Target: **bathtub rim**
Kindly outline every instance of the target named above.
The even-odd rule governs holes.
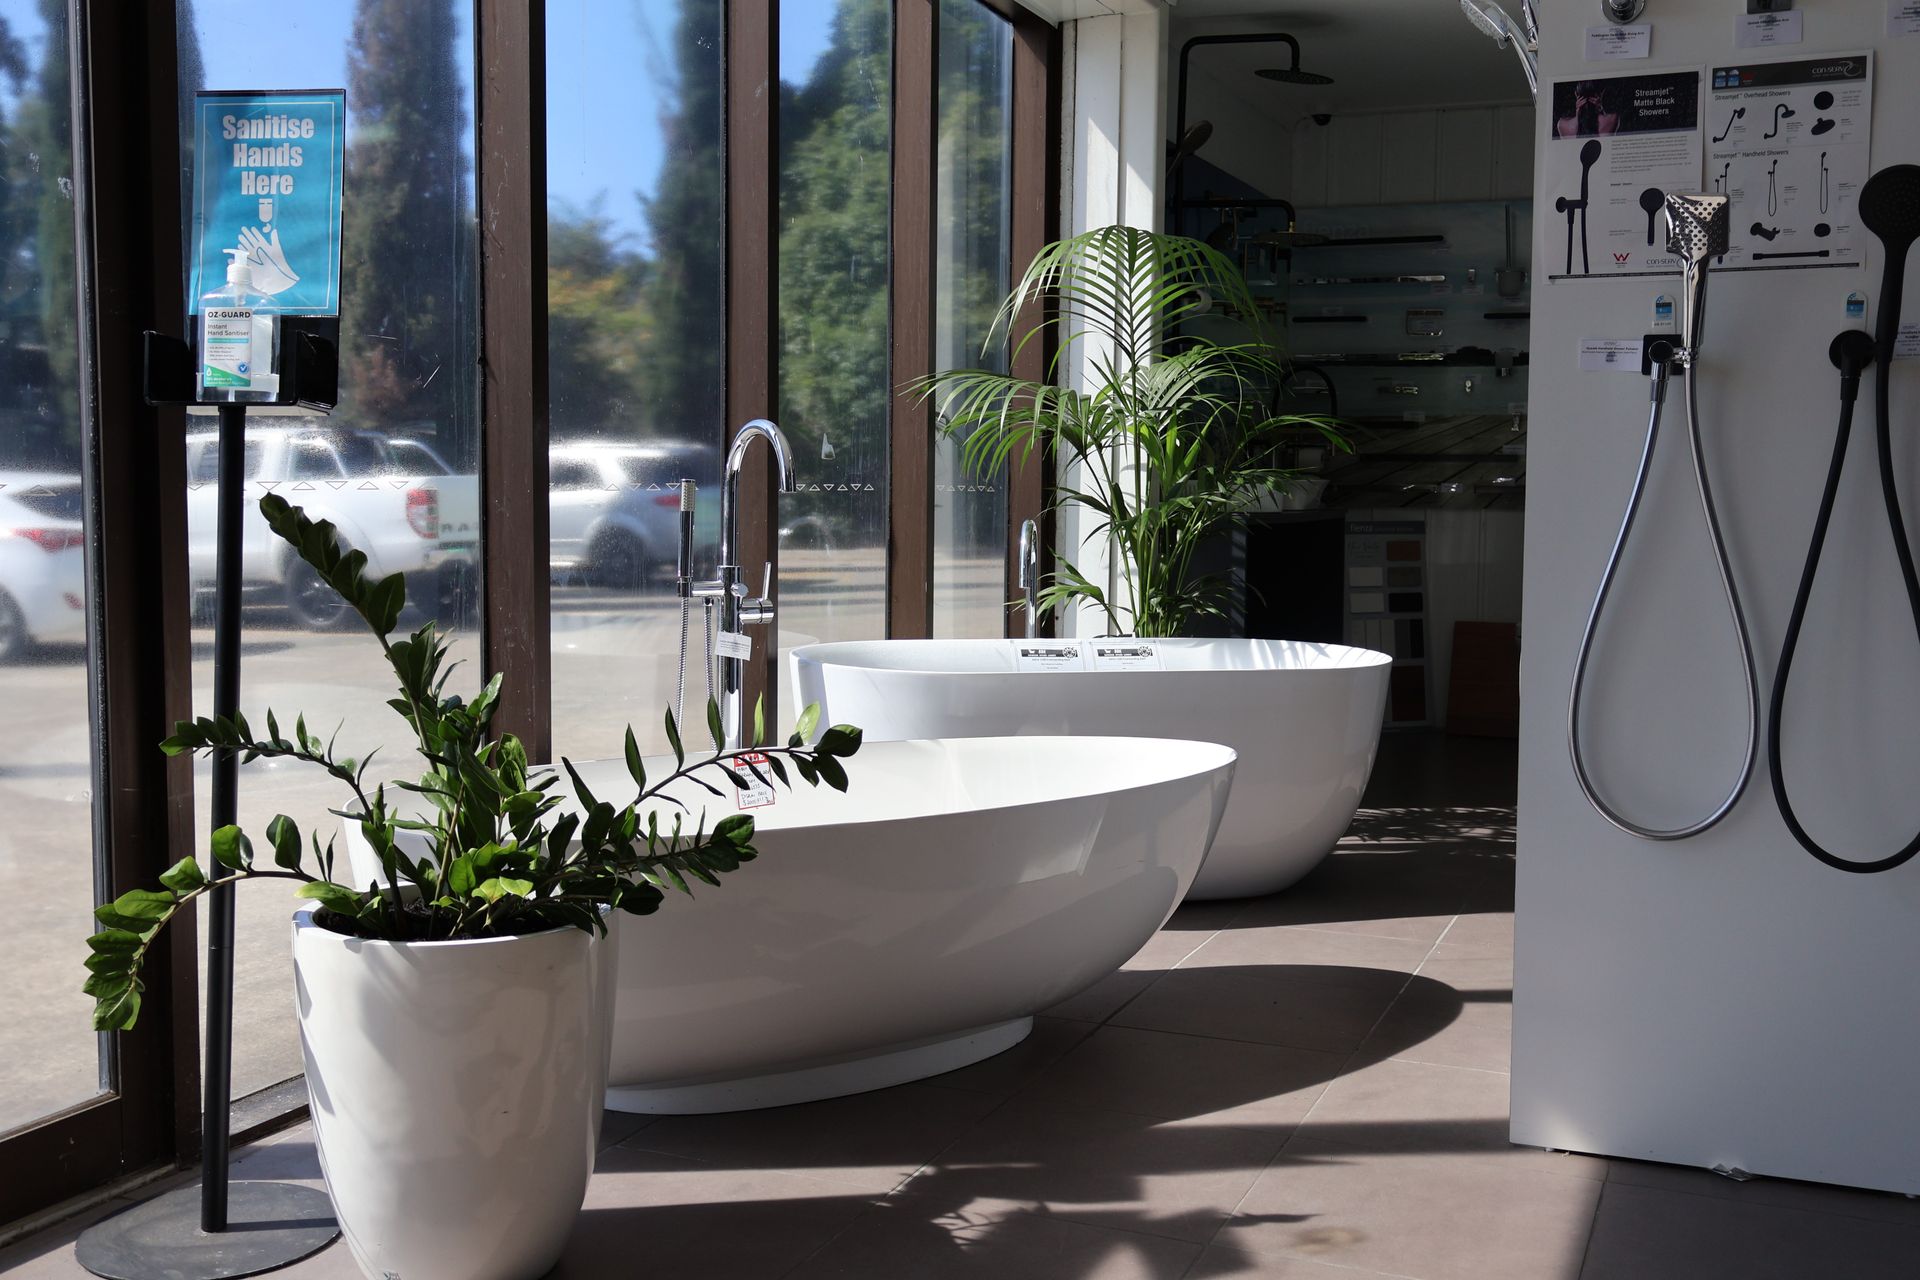
[[[1362,659],[1315,667],[1212,667],[1121,671],[1071,670],[1043,672],[949,668],[888,666],[834,659],[834,655],[881,646],[1004,646],[1023,642],[1017,638],[972,637],[826,641],[790,648],[787,653],[796,675],[803,664],[899,676],[958,678],[1051,676],[1066,677],[1112,676],[1133,678],[1191,676],[1329,676],[1390,668],[1396,659],[1381,651],[1342,643],[1235,637],[1152,637],[1153,643],[1187,647],[1216,644],[1313,646]],[[1059,637],[1061,643],[1107,637]]]

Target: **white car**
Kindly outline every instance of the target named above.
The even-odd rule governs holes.
[[[85,537],[81,480],[78,475],[42,472],[0,471],[0,662],[20,661],[36,644],[85,642],[86,632],[84,573]]]
[[[660,440],[634,444],[588,441],[552,444],[549,454],[550,565],[555,576],[581,579],[591,586],[622,589],[644,588],[658,578],[670,575],[676,560],[679,523],[678,479],[693,478],[702,486],[700,506],[717,512],[719,459],[714,447],[686,441]]]
[[[474,476],[421,475],[396,460],[383,435],[298,419],[249,423],[245,442],[242,588],[257,596],[279,597],[300,626],[325,629],[344,620],[345,603],[268,528],[256,504],[270,490],[305,510],[310,517],[332,521],[343,544],[366,554],[368,572],[377,577],[396,572],[423,575],[470,565],[477,541],[471,529],[456,537],[443,527],[442,511],[477,507],[477,480]],[[215,575],[218,474],[217,432],[205,429],[187,435],[189,566],[196,586],[210,587]],[[413,590],[414,602],[431,608],[432,592]]]

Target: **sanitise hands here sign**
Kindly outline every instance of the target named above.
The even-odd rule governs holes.
[[[197,312],[200,297],[225,282],[229,249],[245,251],[254,290],[271,297],[281,315],[338,315],[339,308],[345,114],[344,91],[212,91],[195,94],[191,304]]]

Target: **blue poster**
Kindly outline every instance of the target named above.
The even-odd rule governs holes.
[[[283,315],[338,315],[339,308],[345,119],[344,90],[208,91],[195,96],[190,309],[197,313],[201,295],[224,284],[230,249],[245,250],[255,291],[272,297]]]

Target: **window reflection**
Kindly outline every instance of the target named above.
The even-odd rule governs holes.
[[[405,572],[412,604],[400,625],[413,629],[432,617],[455,633],[456,679],[481,680],[477,634],[479,511],[471,0],[358,0],[325,5],[263,6],[248,0],[179,0],[183,117],[195,88],[346,88],[347,102],[339,407],[330,417],[250,415],[247,438],[241,710],[258,726],[271,706],[286,723],[299,711],[323,736],[338,725],[340,743],[357,755],[381,746],[369,776],[376,781],[419,776],[406,727],[386,704],[393,683],[378,647],[339,602],[264,526],[256,502],[268,490],[336,523],[346,543],[366,553],[372,573]],[[241,1096],[300,1073],[286,929],[292,905],[282,882],[239,887],[233,1095]],[[196,715],[210,712],[216,475],[213,417],[195,414],[187,431],[189,561],[196,590],[194,673]],[[258,841],[273,813],[285,813],[324,838],[337,832],[338,787],[300,764],[258,761],[240,771],[240,822]],[[210,776],[204,765],[196,773],[196,814],[204,825]]]
[[[644,750],[666,751],[661,711],[675,701],[682,634],[691,653],[686,712],[699,720],[704,700],[702,606],[685,607],[674,591],[679,478],[700,483],[695,571],[711,577],[715,556],[725,378],[723,100],[720,0],[551,0],[547,7],[548,107],[550,434],[549,471],[553,732],[556,752],[578,757],[616,754],[630,722]],[[612,119],[621,121],[618,147],[606,146]]]
[[[1003,350],[982,353],[997,309],[1009,287],[1011,193],[1010,160],[1012,24],[976,0],[941,0],[937,91],[935,368],[987,368],[1004,372]],[[981,476],[961,464],[962,439],[940,437],[935,446],[935,504],[933,581],[935,636],[998,636],[1005,633],[1006,475]]]
[[[96,899],[92,858],[92,739],[84,645],[87,624],[79,404],[75,388],[73,213],[69,132],[66,9],[29,0],[0,0],[0,246],[0,695],[10,711],[10,731],[0,746],[0,880],[12,888],[8,928],[0,931],[0,1015],[0,1133],[96,1096],[104,1082],[87,1006],[75,980],[86,953],[83,926]]]
[[[891,396],[888,257],[891,179],[891,4],[884,0],[784,0],[780,7],[778,399],[776,418],[794,446],[799,493],[780,495],[781,644],[880,637],[886,630],[888,419]]]

